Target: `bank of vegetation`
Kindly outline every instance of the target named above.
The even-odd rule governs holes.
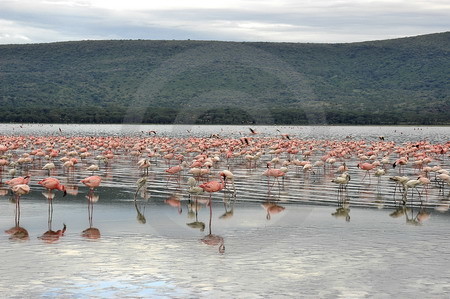
[[[17,45],[0,45],[0,122],[83,123],[115,123],[132,122],[169,124],[174,123],[223,124],[378,124],[387,125],[410,124],[437,125],[450,124],[450,32],[408,38],[345,44],[271,43],[248,43],[205,41],[169,41],[135,40],[87,41]]]

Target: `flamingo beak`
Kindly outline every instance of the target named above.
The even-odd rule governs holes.
[[[64,192],[63,196],[64,198],[67,194],[67,191],[65,189]]]

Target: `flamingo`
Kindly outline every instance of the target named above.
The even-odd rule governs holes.
[[[274,177],[277,181],[280,189],[279,177],[284,177],[286,174],[286,172],[281,170],[282,169],[269,168],[262,174],[265,176],[267,176],[268,180],[268,192],[270,193],[271,186],[270,185],[270,177]],[[270,165],[266,166],[269,167],[269,166]]]
[[[11,187],[12,191],[15,195],[16,208],[15,223],[15,227],[21,227],[19,226],[20,214],[20,198],[21,196],[29,193],[30,191],[30,186],[29,186],[26,184],[17,184]]]
[[[428,199],[428,185],[432,182],[428,178],[423,176],[419,176],[418,179],[419,180],[421,181],[421,185],[423,185],[423,190],[425,191],[426,199],[427,201]]]
[[[209,225],[211,228],[212,208],[212,193],[221,191],[225,186],[225,175],[221,173],[220,178],[220,182],[218,181],[211,181],[204,183],[198,186],[201,188],[206,192],[210,192],[209,202],[208,202],[210,209],[210,218]]]
[[[357,166],[359,168],[366,171],[366,172],[362,180],[363,181],[368,173],[369,175],[369,181],[370,179],[370,172],[368,172],[377,166],[372,163],[367,163],[368,162],[364,163],[358,163]]]
[[[7,184],[12,188],[13,186],[21,184],[28,184],[30,180],[30,176],[26,176],[24,177],[20,177],[14,178],[5,182]]]
[[[444,187],[445,182],[446,184],[450,185],[450,175],[447,173],[443,172],[436,176],[443,182],[438,183],[442,186],[442,190]]]
[[[394,181],[396,185],[395,184],[394,195],[394,201],[395,199],[395,195],[397,188],[400,188],[397,186],[401,185],[403,189],[404,192],[405,188],[405,183],[410,180],[407,176],[393,176],[395,177],[390,177],[389,180]]]
[[[96,228],[92,227],[93,209],[93,205],[95,201],[98,201],[98,196],[94,196],[94,192],[95,188],[99,187],[102,179],[98,176],[91,176],[79,181],[82,183],[88,187],[89,187],[89,192],[87,197],[88,199],[88,210],[89,228],[85,230],[82,232],[82,236],[91,239],[96,239],[100,237],[100,231]]]
[[[234,176],[232,172],[228,170],[224,170],[220,172],[219,175],[224,176],[225,180],[225,184],[228,180],[232,182],[231,183],[233,190],[233,195],[236,196],[236,190],[234,182]]]
[[[91,177],[86,177],[86,178],[80,181],[82,183],[88,187],[89,187],[91,191],[92,191],[100,185],[102,178],[98,176],[89,176]]]
[[[402,157],[398,159],[392,164],[393,168],[397,167],[398,165],[399,167],[399,174],[403,173],[402,172],[402,167],[400,166],[403,166],[407,164],[408,162],[408,158],[406,157]]]
[[[67,160],[69,161],[64,162],[63,166],[64,170],[65,173],[67,168],[67,172],[69,175],[71,167],[74,172],[75,164],[73,161]]]
[[[50,235],[52,231],[51,228],[52,217],[53,211],[53,200],[54,196],[52,192],[54,190],[59,190],[64,192],[63,198],[67,194],[65,186],[61,184],[59,180],[55,178],[50,177],[38,182],[38,183],[48,190],[48,194],[44,194],[48,201],[48,222],[49,224],[48,231]]]
[[[255,130],[256,129],[250,128],[249,129],[251,133],[251,134],[255,135],[259,133]]]
[[[99,166],[97,164],[94,164],[90,165],[90,166],[86,168],[86,170],[91,171],[92,171],[92,174],[93,176],[95,171],[99,171]]]
[[[337,168],[336,172],[339,173],[343,173],[348,171],[348,168],[345,162],[342,165]]]
[[[148,175],[149,173],[149,168],[151,165],[149,159],[146,158],[139,160],[137,163],[139,169],[143,169],[143,172]]]
[[[183,167],[182,165],[178,165],[169,168],[165,170],[169,175],[167,182],[168,185],[170,179],[173,175],[178,174],[178,176],[183,169]],[[178,184],[179,182],[179,177],[177,180]]]
[[[377,168],[374,174],[377,178],[378,176],[378,181],[377,188],[379,192],[379,189],[381,181],[381,176],[385,175],[386,173],[385,169],[381,168]]]
[[[340,190],[346,189],[348,184],[351,179],[350,175],[346,172],[343,173],[337,177],[331,180],[331,182],[338,184],[339,188],[337,189]]]
[[[42,168],[42,170],[47,170],[49,177],[50,175],[51,170],[55,169],[55,164],[52,162],[45,164]]]
[[[415,180],[409,180],[405,183],[404,184],[403,204],[406,204],[408,190],[411,188],[412,189],[416,189],[416,190],[419,195],[419,200],[421,195],[417,188],[417,186],[422,185],[422,181],[418,179],[413,179]]]
[[[210,194],[210,201],[211,199],[212,193],[220,191],[225,187],[225,178],[226,178],[225,174],[220,174],[220,177],[221,181],[211,181],[204,183],[198,186],[201,188],[206,192],[209,192]]]
[[[67,195],[66,187],[60,183],[61,182],[57,179],[52,177],[48,177],[38,182],[38,184],[42,185],[45,188],[50,192],[52,192],[52,190],[56,190],[63,191],[64,193],[63,197]]]

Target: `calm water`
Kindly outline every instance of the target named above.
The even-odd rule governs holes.
[[[401,196],[394,197],[394,184],[387,179],[398,172],[389,168],[388,174],[379,181],[374,177],[363,179],[365,173],[356,168],[356,159],[348,166],[352,178],[346,192],[340,195],[331,179],[336,176],[332,169],[306,175],[292,167],[280,186],[274,185],[272,192],[267,193],[267,179],[261,175],[266,161],[273,157],[265,153],[257,169],[246,168],[244,162],[237,161],[230,165],[236,179],[236,198],[229,192],[213,194],[212,216],[204,202],[207,196],[198,196],[198,215],[193,212],[186,189],[186,172],[179,183],[173,179],[168,181],[164,171],[168,166],[161,159],[152,165],[146,186],[134,202],[135,181],[143,175],[129,156],[120,156],[97,174],[103,177],[102,186],[95,191],[92,224],[101,234],[101,238],[91,239],[82,236],[82,231],[90,227],[87,202],[88,190],[78,182],[91,173],[84,170],[93,160],[80,162],[77,172],[67,176],[59,166],[52,174],[72,189],[65,198],[58,192],[54,200],[51,225],[53,230],[61,229],[64,223],[68,226],[65,235],[51,243],[38,238],[49,229],[47,201],[37,181],[48,175],[37,165],[29,169],[32,192],[21,199],[20,225],[28,230],[29,237],[27,241],[10,240],[6,233],[0,236],[0,251],[2,255],[0,294],[4,297],[39,297],[76,298],[95,297],[214,298],[321,297],[328,298],[395,297],[410,298],[421,297],[441,298],[450,295],[450,269],[447,262],[450,258],[448,232],[450,226],[448,190],[432,183],[426,195],[411,197],[405,208],[397,204]],[[177,137],[195,136],[206,137],[212,134],[233,138],[248,136],[248,128],[239,126],[144,126],[26,125],[1,125],[0,135],[69,135],[149,137],[147,131],[156,130],[158,136]],[[281,132],[302,139],[362,140],[376,141],[380,135],[399,144],[408,141],[426,140],[433,143],[448,142],[449,127],[281,127],[255,127],[261,137],[275,136]],[[0,199],[0,227],[4,230],[14,226],[14,205],[5,194]],[[210,219],[212,234],[221,237],[225,246],[224,253],[219,252],[219,245],[206,245],[202,241],[209,233]],[[404,170],[404,174],[414,178],[417,171],[411,167]],[[438,163],[446,169],[450,169],[448,156]],[[227,168],[224,160],[214,167],[214,172]],[[179,207],[166,204],[175,198],[179,200]],[[2,172],[2,182],[8,178],[7,173]],[[268,207],[279,207],[269,214]]]
[[[213,134],[218,134],[223,137],[234,137],[249,136],[248,126],[214,125],[127,125],[120,124],[112,125],[53,124],[49,125],[45,124],[1,124],[0,129],[0,134],[5,135],[19,135],[23,134],[40,135],[56,135],[63,134],[68,136],[75,135],[102,136],[116,136],[127,135],[140,136],[144,137],[148,136],[147,132],[153,130],[157,132],[158,136],[179,137],[195,136],[202,137],[207,137]],[[258,137],[276,136],[278,132],[288,134],[293,137],[308,139],[330,139],[334,140],[353,139],[357,140],[362,139],[371,141],[377,140],[378,136],[385,136],[387,140],[398,142],[426,140],[432,142],[447,142],[449,139],[450,127],[425,127],[403,126],[399,127],[391,126],[251,126],[259,132]]]

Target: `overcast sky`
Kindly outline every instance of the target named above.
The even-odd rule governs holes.
[[[255,0],[142,0],[0,0],[0,44],[35,43],[76,40],[111,39],[213,40],[232,41],[308,42],[323,42],[330,43],[375,40],[450,31],[450,0]]]

